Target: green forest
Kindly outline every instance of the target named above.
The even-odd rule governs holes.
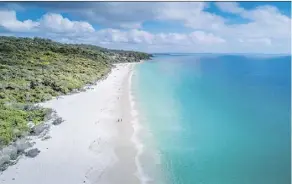
[[[0,145],[6,145],[20,137],[28,130],[27,123],[30,122],[37,124],[44,120],[51,110],[35,106],[34,104],[48,100],[53,97],[70,93],[80,89],[87,84],[92,84],[104,77],[110,72],[113,63],[124,62],[138,62],[141,60],[146,60],[151,58],[150,54],[139,52],[130,51],[112,50],[92,45],[76,44],[62,44],[48,39],[34,38],[0,37]]]

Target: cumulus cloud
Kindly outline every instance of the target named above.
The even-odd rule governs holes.
[[[285,15],[279,11],[276,7],[267,5],[257,7],[253,9],[247,10],[240,7],[238,3],[225,3],[219,2],[215,4],[222,10],[226,12],[233,13],[244,19],[248,21],[247,23],[242,23],[230,25],[223,25],[221,30],[217,31],[217,34],[228,37],[229,41],[233,40],[237,40],[241,43],[247,44],[250,46],[244,49],[250,49],[258,50],[261,48],[266,52],[272,48],[277,52],[283,52],[290,53],[291,47],[291,18]]]
[[[51,12],[64,13],[69,13],[76,17],[87,20],[93,23],[101,24],[111,28],[125,28],[134,29],[141,28],[143,21],[154,19],[157,13],[156,2],[150,2],[152,3],[144,2],[90,2],[39,2],[35,3],[31,3],[25,5],[27,6],[32,7],[40,7],[45,9]]]
[[[184,24],[194,28],[209,26],[211,20],[213,25],[210,26],[216,26],[214,21],[224,21],[221,17],[214,15],[203,10],[208,7],[208,3],[204,2],[88,2],[84,3],[76,2],[40,2],[38,3],[30,3],[29,6],[35,6],[44,8],[51,12],[65,13],[69,13],[78,17],[89,21],[90,22],[100,24],[112,28],[126,28],[133,29],[142,28],[142,24],[146,21],[152,20],[173,21],[182,21]]]
[[[202,31],[196,31],[188,34],[170,33],[162,33],[152,34],[148,32],[142,30],[134,29],[126,31],[122,31],[117,29],[106,29],[100,30],[95,32],[94,36],[96,40],[95,41],[103,42],[104,43],[108,42],[117,43],[123,43],[144,44],[155,45],[174,44],[177,46],[181,45],[200,44],[217,44],[224,43],[225,40],[210,33],[206,33]]]
[[[190,34],[191,39],[195,41],[196,42],[198,42],[204,44],[209,44],[224,43],[225,41],[225,40],[219,37],[214,35],[211,33],[206,33],[202,31],[195,31]]]
[[[238,6],[240,5],[236,2],[217,2],[215,3],[216,5],[221,11],[231,13],[235,13],[235,14],[243,12],[245,10],[242,8]]]
[[[9,31],[20,32],[32,31],[35,28],[40,24],[31,20],[29,20],[21,21],[17,20],[16,13],[15,11],[0,10],[0,26],[5,29]]]
[[[271,39],[267,38],[250,38],[248,39],[239,39],[239,42],[244,43],[253,43],[251,44],[255,43],[259,43],[267,45],[271,45],[272,43]]]
[[[79,21],[72,21],[68,19],[63,17],[62,15],[58,14],[49,13],[44,15],[37,21],[28,20],[20,21],[17,18],[16,13],[15,11],[5,10],[0,10],[0,26],[9,31],[16,32],[31,32],[42,31],[46,32],[67,33],[79,33],[94,32],[94,27],[93,29],[92,25],[87,22]]]
[[[186,2],[182,3],[176,2],[172,2],[174,3],[164,3],[160,4],[159,10],[157,15],[156,15],[158,20],[171,21],[177,21],[188,27],[196,29],[203,29],[207,30],[212,29],[218,29],[220,25],[224,24],[225,19],[221,17],[203,10],[208,6],[205,2]]]
[[[258,37],[283,37],[290,38],[290,32],[291,18],[281,13],[276,7],[270,6],[260,6],[251,10],[247,10],[241,7],[239,3],[233,2],[218,2],[214,4],[222,11],[235,14],[244,19],[248,19],[248,23],[243,23],[228,25],[229,19],[221,16],[217,14],[208,12],[208,3],[202,2],[109,2],[93,2],[81,3],[63,2],[61,3],[48,2],[44,3],[37,3],[36,6],[40,6],[51,11],[66,12],[77,16],[89,21],[89,22],[101,24],[109,28],[125,28],[132,29],[143,28],[143,23],[147,21],[172,21],[193,29],[200,29],[206,31],[211,31],[215,34],[232,37],[242,36],[246,37],[254,35]],[[272,25],[273,29],[269,29]]]
[[[135,43],[142,43],[151,44],[153,43],[154,35],[151,34],[151,33],[141,30],[134,29],[134,30],[129,31],[127,35],[132,38],[128,40],[131,41]]]
[[[165,52],[174,51],[173,48],[177,52],[204,52],[208,49],[209,52],[213,52],[221,48],[225,44],[223,39],[212,34],[200,31],[195,31],[187,34],[177,33],[157,33],[155,34],[141,30],[137,29],[126,30],[114,29],[104,29],[93,32],[89,35],[83,37],[79,37],[66,35],[52,35],[48,38],[67,43],[80,43],[93,44],[116,49],[127,49],[144,51],[151,52]]]
[[[255,38],[260,39],[262,38],[279,40],[285,38],[290,41],[291,37],[291,18],[279,12],[277,8],[270,6],[260,6],[252,10],[245,10],[239,7],[237,3],[232,5],[233,8],[230,8],[226,11],[232,12],[238,14],[243,18],[250,21],[247,23],[243,23],[231,25],[223,25],[221,31],[218,32],[218,34],[223,35],[229,35],[229,37],[240,37],[244,39],[250,38],[255,39]],[[222,10],[222,3],[217,3],[217,5],[221,5]]]
[[[68,19],[63,17],[62,15],[53,13],[49,13],[47,14],[46,14],[41,18],[39,22],[42,29],[47,30],[54,32],[93,32],[94,30],[94,29],[91,24],[87,23],[89,22],[79,21],[71,21]]]
[[[25,6],[35,6],[43,8],[52,13],[45,14],[37,20],[27,20],[23,21],[17,20],[15,11],[0,10],[0,26],[5,29],[11,31],[38,31],[49,37],[66,42],[75,42],[97,44],[106,44],[112,46],[118,45],[127,48],[142,48],[147,50],[150,48],[180,49],[193,49],[193,51],[236,52],[290,52],[291,46],[291,18],[279,11],[276,7],[267,5],[248,9],[241,7],[241,3],[231,2],[215,2],[217,9],[223,12],[235,15],[229,18],[208,9],[210,3],[200,2],[88,2],[84,3],[74,2],[35,2],[33,3],[26,3]],[[159,26],[160,23],[170,23],[187,31],[178,33],[170,31],[162,27],[156,27],[161,30],[154,33],[144,30],[144,23],[154,22]],[[104,28],[100,30],[95,30],[92,25],[97,25]],[[70,14],[70,19],[63,17],[61,13],[65,13]],[[232,21],[232,17],[236,17],[237,22]],[[1,13],[10,12],[6,15],[1,16]]]
[[[188,45],[190,44],[190,40],[188,40],[188,36],[186,34],[172,33],[160,33],[156,35],[155,38],[154,37],[156,43],[164,44],[169,45]]]

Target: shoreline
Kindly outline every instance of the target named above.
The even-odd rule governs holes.
[[[130,85],[129,96],[129,100],[131,107],[132,111],[131,112],[132,117],[132,121],[131,123],[134,131],[133,132],[131,139],[132,143],[135,145],[137,153],[136,154],[135,158],[135,162],[137,170],[135,173],[135,174],[139,179],[141,184],[147,184],[150,180],[150,179],[146,174],[143,169],[141,161],[141,158],[140,158],[143,153],[143,150],[144,146],[138,137],[139,133],[141,130],[141,125],[139,124],[138,111],[135,107],[136,103],[134,99],[134,97],[132,87],[132,78],[134,73],[132,68],[131,74],[129,77],[129,82],[128,82]]]
[[[21,157],[18,163],[7,168],[0,176],[0,183],[22,184],[25,183],[35,184],[68,183],[72,184],[87,183],[121,183],[126,182],[127,184],[144,183],[141,177],[141,167],[138,162],[140,145],[135,144],[134,135],[137,131],[133,120],[133,101],[131,89],[131,81],[133,73],[133,67],[138,63],[124,63],[122,64],[116,64],[108,75],[106,79],[98,81],[96,85],[84,86],[88,88],[85,92],[80,92],[56,98],[40,104],[42,106],[54,109],[57,113],[64,121],[61,125],[55,126],[49,131],[50,139],[46,140],[35,140],[35,147],[41,151],[39,155],[34,158]]]

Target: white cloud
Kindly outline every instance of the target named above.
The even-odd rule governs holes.
[[[143,22],[151,20],[174,21],[182,21],[184,24],[194,28],[200,27],[209,26],[208,22],[213,20],[222,21],[223,19],[218,16],[214,14],[209,13],[203,10],[207,7],[208,3],[202,2],[94,2],[78,3],[60,2],[56,3],[52,2],[48,3],[43,2],[41,3],[34,3],[38,6],[46,9],[50,11],[50,12],[69,13],[77,17],[85,19],[93,23],[101,24],[111,28],[122,28],[135,29],[142,28]]]
[[[136,43],[141,43],[152,44],[154,38],[154,34],[153,36],[152,34],[142,30],[132,29],[134,30],[129,31],[127,35],[129,36],[127,37],[132,37],[128,40],[133,42]]]
[[[226,24],[222,26],[222,29],[216,32],[218,35],[223,36],[228,38],[230,47],[235,47],[239,48],[242,43],[249,46],[244,48],[246,50],[251,50],[262,52],[281,52],[290,53],[291,47],[291,18],[281,13],[276,7],[270,6],[259,6],[254,9],[248,10],[239,7],[239,4],[231,3],[233,7],[225,10],[236,14],[249,22],[245,23],[242,23],[230,25]],[[237,40],[240,44],[236,45],[236,41],[232,44],[232,40]],[[222,10],[222,3],[218,3],[215,5],[220,5]]]
[[[224,43],[225,41],[225,40],[219,37],[214,35],[211,33],[206,33],[202,31],[195,31],[190,34],[191,39],[195,41],[196,42],[204,44],[209,44]]]
[[[39,21],[35,21],[29,20],[19,21],[17,18],[16,13],[15,11],[5,10],[0,10],[0,26],[9,31],[16,32],[33,32],[40,31],[44,32],[65,33],[79,33],[94,32],[94,27],[93,29],[92,25],[87,22],[79,21],[72,21],[68,19],[63,17],[62,15],[58,14],[49,13],[42,16]]]
[[[8,12],[10,11],[0,11],[0,26],[11,31],[34,31],[39,30],[39,33],[57,39],[70,42],[81,42],[95,44],[106,44],[114,47],[117,45],[132,49],[139,48],[159,50],[159,47],[171,49],[174,51],[182,49],[195,51],[216,52],[290,52],[291,46],[291,18],[279,11],[276,7],[270,6],[259,6],[253,9],[247,10],[240,6],[240,3],[230,2],[219,2],[214,4],[222,11],[234,14],[240,22],[234,22],[230,25],[230,19],[222,16],[213,12],[208,12],[208,4],[203,2],[131,2],[112,2],[108,3],[100,2],[74,3],[51,3],[34,3],[40,6],[45,7],[54,13],[46,14],[37,21],[28,20],[24,21],[17,20],[15,12],[9,13],[9,16],[1,16],[1,12]],[[170,23],[181,28],[188,28],[186,33],[178,33],[167,30],[163,27],[156,27],[156,31],[161,33],[153,33],[143,30],[143,23],[149,21],[159,23]],[[71,18],[78,17],[89,22],[69,20],[56,12],[69,13]],[[102,30],[95,30],[90,23],[96,23],[106,28]]]
[[[231,13],[236,13],[234,14],[240,13],[244,11],[244,9],[239,7],[239,4],[236,2],[216,2],[216,5],[221,11]]]
[[[17,20],[16,13],[15,11],[0,10],[0,26],[10,31],[17,32],[22,32],[31,31],[39,25],[39,23],[34,21],[30,20],[21,21]]]
[[[204,30],[216,29],[220,28],[220,25],[224,24],[224,19],[221,17],[214,14],[208,12],[203,10],[207,7],[207,4],[203,2],[188,2],[180,3],[176,2],[174,3],[166,3],[160,4],[159,10],[157,15],[156,15],[158,20],[175,21],[181,22],[182,23],[187,27],[193,28],[196,29],[206,29]]]
[[[93,44],[97,44],[100,42],[107,43],[105,42],[120,43],[145,44],[161,45],[168,44],[174,44],[177,46],[181,45],[202,44],[218,44],[226,42],[221,38],[210,33],[206,33],[202,31],[196,31],[188,34],[172,33],[164,33],[152,34],[148,32],[142,30],[134,29],[126,31],[122,31],[117,29],[103,29],[96,32],[90,36],[94,37]]]
[[[119,30],[113,29],[105,29],[103,30],[97,31],[95,35],[97,35],[94,37],[96,41],[105,42],[128,42],[127,34]]]
[[[280,13],[275,7],[267,6],[262,6],[254,10],[246,12],[242,15],[243,17],[248,18],[252,20],[254,24],[254,29],[256,29],[260,31],[262,31],[265,36],[269,36],[279,38],[283,38],[283,37],[287,38],[291,38],[291,18]]]
[[[82,32],[94,32],[94,28],[88,22],[78,21],[70,21],[69,19],[65,18],[61,15],[59,14],[50,13],[46,14],[41,18],[39,22],[40,24],[40,28],[46,31],[58,32],[62,33],[63,32],[73,32],[77,33]]]
[[[83,3],[73,2],[75,3],[69,2],[56,3],[50,2],[45,3],[36,3],[36,5],[45,8],[50,11],[61,13],[70,13],[75,16],[80,18],[85,19],[93,23],[105,25],[111,28],[123,28],[134,29],[141,28],[143,21],[150,20],[155,17],[156,11],[155,7],[157,3],[153,2],[152,3],[142,2],[90,2]]]
[[[258,44],[272,45],[272,43],[271,39],[267,38],[250,38],[246,39],[239,39],[239,42],[244,43],[248,43],[255,44],[260,43]]]
[[[186,34],[172,33],[158,33],[160,34],[156,34],[154,39],[156,44],[161,44],[180,45],[188,45],[190,44],[190,40],[188,40],[188,36]]]

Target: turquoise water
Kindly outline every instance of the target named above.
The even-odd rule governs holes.
[[[291,184],[290,155],[291,151],[290,142],[290,68],[290,57],[281,56],[275,57],[266,56],[206,55],[182,55],[174,56],[160,55],[137,66],[133,78],[133,86],[141,118],[141,124],[148,133],[147,136],[142,137],[146,150],[155,150],[160,156],[160,164],[150,166],[151,159],[147,160],[148,172],[154,169],[161,172],[162,181],[153,183],[180,184]]]

